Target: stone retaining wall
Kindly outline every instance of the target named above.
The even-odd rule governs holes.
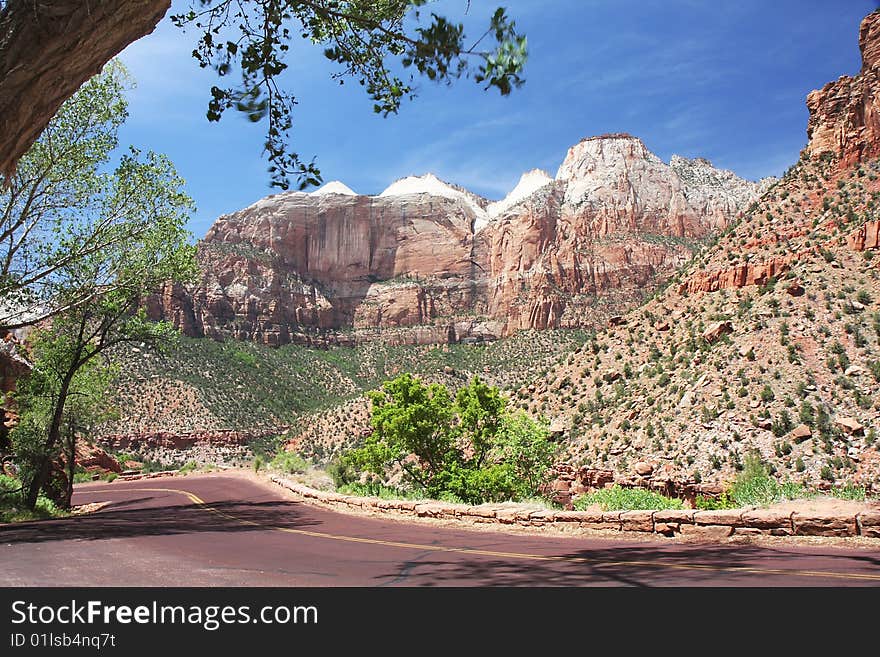
[[[418,517],[457,520],[469,523],[486,523],[567,529],[578,528],[613,532],[626,531],[652,533],[668,536],[686,536],[712,540],[741,535],[867,537],[880,539],[880,510],[871,510],[849,515],[779,511],[753,508],[709,511],[683,510],[631,511],[563,511],[508,504],[488,504],[476,506],[430,501],[388,500],[366,497],[348,496],[334,492],[320,491],[272,474],[271,481],[303,497],[329,506]]]

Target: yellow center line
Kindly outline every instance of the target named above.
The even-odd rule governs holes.
[[[789,569],[762,568],[743,566],[721,566],[702,564],[680,564],[654,561],[626,560],[609,561],[593,558],[564,555],[543,555],[530,553],[498,551],[464,547],[432,545],[333,534],[266,524],[238,517],[212,506],[193,493],[185,490],[169,488],[125,488],[125,492],[151,492],[174,493],[184,496],[198,507],[240,524],[259,527],[270,530],[310,537],[345,542],[415,550],[464,554],[511,559],[588,564],[598,566],[629,566],[767,575],[778,575],[880,581],[880,574],[850,573]],[[83,492],[105,492],[104,490]]]

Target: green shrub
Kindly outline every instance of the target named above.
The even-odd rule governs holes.
[[[799,420],[803,423],[811,427],[815,426],[815,412],[813,407],[808,400],[804,399],[799,413]]]
[[[344,484],[345,479],[359,479],[364,472],[383,481],[396,466],[402,466],[405,476],[405,485],[432,499],[456,498],[470,503],[495,502],[539,496],[541,487],[548,479],[552,462],[558,446],[550,440],[547,427],[521,412],[511,412],[497,387],[487,385],[477,377],[453,394],[442,384],[425,384],[408,372],[382,384],[382,390],[367,394],[372,402],[371,423],[373,431],[361,447],[347,452],[334,468],[333,478]]]
[[[238,363],[247,367],[258,367],[258,358],[253,354],[243,350],[237,349],[233,349],[230,354],[231,358]]]
[[[280,451],[274,458],[270,464],[272,468],[287,474],[300,474],[306,472],[309,467],[309,463],[302,457],[298,453],[290,451]]]
[[[348,455],[338,456],[331,460],[327,467],[327,471],[333,481],[334,485],[339,492],[343,487],[355,482],[358,478],[358,474]]]
[[[833,488],[831,492],[832,496],[844,500],[865,501],[866,497],[866,488],[862,486],[858,486],[850,483],[840,487]]]
[[[710,510],[729,509],[736,508],[736,504],[731,499],[726,491],[723,491],[718,498],[699,495],[695,497],[695,508],[699,510]]]
[[[758,454],[750,454],[745,457],[743,470],[738,474],[729,492],[730,497],[737,507],[754,506],[764,506],[788,499],[794,499],[807,496],[809,492],[802,486],[793,482],[779,482],[771,475],[767,465],[763,462]]]
[[[38,496],[37,505],[33,511],[28,510],[23,498],[22,483],[16,478],[0,474],[0,523],[5,523],[66,516],[67,512],[60,509],[49,499],[42,495]]]
[[[594,504],[599,504],[603,511],[682,509],[684,506],[681,500],[670,498],[649,490],[640,488],[626,488],[616,485],[611,487],[598,490],[579,497],[574,504],[575,509],[583,510]]]
[[[261,456],[257,455],[253,461],[253,468],[255,472],[259,472],[264,466],[264,461]]]
[[[189,473],[197,469],[198,465],[195,461],[189,461],[178,469],[178,473],[184,475]]]
[[[17,491],[21,488],[21,482],[17,479],[8,475],[0,474],[0,493],[7,494]]]

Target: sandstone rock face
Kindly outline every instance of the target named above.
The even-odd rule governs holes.
[[[24,355],[21,345],[12,333],[8,333],[4,335],[0,334],[0,454],[12,449],[9,438],[9,432],[18,422],[19,418],[15,403],[7,393],[13,392],[18,379],[31,371],[31,365]]]
[[[418,343],[454,342],[464,339],[494,339],[519,330],[585,326],[604,321],[616,309],[638,301],[692,254],[694,245],[729,224],[761,191],[763,187],[714,168],[706,161],[676,157],[666,165],[638,139],[625,134],[586,139],[570,149],[554,180],[542,171],[528,172],[506,199],[493,203],[430,175],[401,179],[377,196],[358,195],[337,181],[313,193],[285,193],[263,199],[241,211],[219,218],[199,246],[202,280],[188,289],[169,285],[145,302],[149,316],[169,320],[189,335],[251,340],[274,345],[289,343],[348,343],[373,339]]]
[[[880,221],[869,221],[854,231],[848,238],[848,245],[852,250],[861,252],[867,249],[876,249],[880,248]]]
[[[100,471],[120,473],[124,470],[118,461],[98,446],[87,444],[79,440],[76,446],[75,463],[89,471]]]
[[[725,269],[706,271],[699,271],[679,286],[679,294],[709,292],[732,288],[739,288],[751,285],[763,285],[773,277],[777,277],[784,273],[790,268],[791,264],[799,258],[800,254],[791,255],[770,259],[764,262],[744,263]]]
[[[0,335],[0,393],[7,393],[14,390],[17,379],[30,371],[31,366],[23,354],[20,343],[12,334]]]
[[[723,335],[733,333],[733,324],[729,321],[722,321],[714,323],[703,332],[702,337],[710,344],[718,340]]]
[[[824,153],[830,153],[841,159],[845,167],[880,154],[880,105],[876,92],[880,78],[880,13],[874,12],[862,21],[859,37],[860,48],[862,55],[862,69],[856,77],[843,76],[808,95],[807,103],[810,113],[807,151],[813,157],[819,157]]]
[[[838,175],[880,155],[880,101],[877,94],[880,89],[880,12],[873,12],[862,21],[859,37],[863,63],[860,73],[856,77],[843,76],[808,95],[807,104],[810,114],[807,132],[809,141],[803,155],[814,161],[830,157],[832,161],[831,174]],[[719,269],[709,268],[695,273],[679,286],[679,294],[704,293],[753,285],[761,285],[787,271],[797,262],[814,252],[815,248],[764,259],[752,259]],[[820,207],[821,197],[810,197],[799,222],[791,221],[786,225],[775,225],[773,231],[759,239],[749,240],[738,247],[740,256],[768,245],[781,245],[787,250],[791,249],[790,240],[797,240],[809,232],[807,215],[825,212]],[[858,227],[847,236],[848,247],[856,252],[880,248],[880,222],[871,220]]]
[[[654,466],[652,464],[645,462],[637,462],[634,467],[636,473],[641,476],[648,476],[652,474],[654,470]]]
[[[848,434],[859,434],[864,430],[864,426],[857,420],[850,417],[842,416],[835,419],[835,425]]]

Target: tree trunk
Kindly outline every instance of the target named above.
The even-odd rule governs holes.
[[[0,173],[9,176],[14,172],[17,161],[32,145],[65,100],[75,93],[82,84],[100,71],[103,65],[124,49],[128,44],[153,31],[170,6],[170,0],[8,0],[6,7],[0,14]]]
[[[31,510],[35,508],[40,491],[47,480],[51,465],[51,455],[52,451],[59,441],[64,408],[72,380],[76,372],[75,368],[67,374],[63,380],[61,386],[41,458],[41,462],[29,486],[26,501],[27,508]]]
[[[75,468],[76,450],[76,428],[74,422],[71,421],[68,426],[67,447],[67,469],[68,473],[67,482],[67,487],[65,497],[65,508],[70,509],[72,505],[72,500]]]

